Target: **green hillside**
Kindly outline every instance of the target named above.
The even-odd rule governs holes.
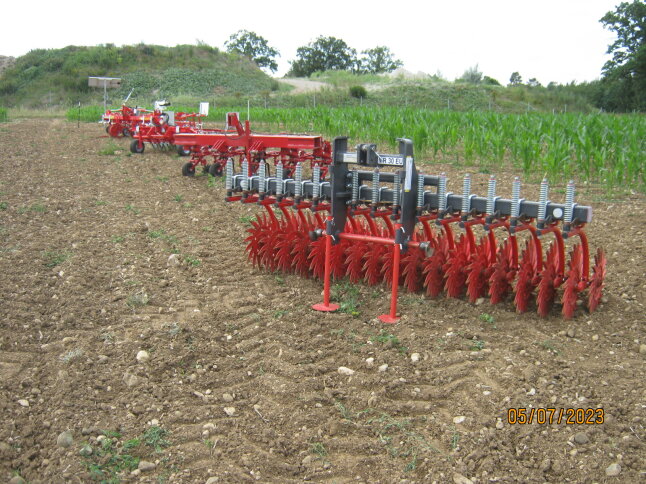
[[[88,76],[122,77],[122,88],[108,92],[115,104],[134,88],[133,101],[149,105],[153,99],[183,95],[207,98],[222,96],[246,96],[278,89],[278,83],[264,73],[251,61],[235,54],[225,53],[207,45],[182,45],[170,47],[143,44],[119,47],[108,44],[94,47],[70,46],[60,49],[38,49],[16,59],[14,65],[3,72],[0,78],[0,105],[7,106],[41,107],[46,106],[69,106],[79,101],[84,103],[101,101],[103,94],[100,89],[88,87]]]
[[[122,77],[122,88],[108,91],[108,105],[116,108],[134,88],[129,104],[150,107],[155,99],[169,99],[174,105],[195,106],[201,101],[208,101],[215,105],[246,109],[247,101],[256,107],[311,107],[320,105],[334,107],[363,105],[417,107],[435,110],[468,111],[491,111],[505,113],[546,112],[597,112],[593,101],[596,84],[535,86],[525,85],[506,87],[483,80],[478,82],[450,81],[433,76],[412,79],[397,75],[355,74],[344,71],[328,71],[312,75],[312,80],[321,81],[327,86],[316,92],[291,93],[289,87],[268,76],[250,60],[237,54],[222,52],[218,49],[204,44],[169,47],[142,44],[119,47],[110,44],[91,47],[68,46],[62,49],[38,49],[14,60],[0,74],[0,106],[26,108],[68,108],[80,102],[84,105],[102,105],[103,89],[88,87],[88,76]]]

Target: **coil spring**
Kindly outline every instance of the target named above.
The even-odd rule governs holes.
[[[438,209],[441,214],[446,211],[447,200],[446,197],[447,178],[445,172],[441,172],[439,177],[438,192]]]
[[[276,166],[276,179],[277,177],[276,194],[277,196],[281,196],[283,193],[283,167],[282,162],[279,162]]]
[[[245,158],[242,162],[242,172],[243,176],[241,186],[243,191],[247,191],[248,189],[249,182],[248,173],[248,163],[246,159]]]
[[[463,215],[467,215],[470,210],[470,205],[471,183],[471,179],[470,174],[465,174],[463,181],[463,186],[462,207],[462,211]]]
[[[424,177],[422,173],[418,171],[417,204],[417,209],[421,210],[424,204]]]
[[[512,184],[512,193],[511,216],[513,218],[518,218],[520,213],[520,194],[521,182],[519,177],[515,177]]]
[[[317,199],[320,195],[320,166],[317,164],[315,164],[313,170],[313,198]]]
[[[566,197],[564,213],[564,223],[571,224],[573,217],[574,200],[575,190],[575,185],[573,180],[570,180],[567,185],[566,190]]]
[[[547,201],[548,197],[549,185],[547,178],[543,178],[540,185],[539,203],[538,214],[538,221],[540,222],[544,221],[546,217]]]
[[[300,162],[299,161],[296,165],[295,172],[295,188],[294,192],[296,198],[300,198],[302,194],[302,167]]]
[[[355,205],[358,203],[359,189],[359,182],[358,173],[356,169],[353,169],[352,174],[352,204]]]
[[[373,173],[372,186],[372,203],[375,207],[378,203],[379,199],[379,183],[380,177],[379,168],[375,169]]]
[[[226,163],[226,169],[225,189],[228,190],[232,190],[233,188],[233,161],[230,157]]]
[[[487,197],[486,214],[490,216],[494,214],[494,210],[496,191],[496,179],[495,175],[491,175],[489,179]]]

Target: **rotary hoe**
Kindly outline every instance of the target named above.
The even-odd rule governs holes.
[[[244,159],[240,172],[236,174],[232,158],[226,162],[226,200],[260,205],[265,209],[252,223],[246,242],[247,257],[258,267],[320,278],[324,281],[323,302],[312,307],[320,311],[334,311],[340,307],[330,301],[330,280],[347,277],[353,283],[363,281],[372,285],[385,282],[391,289],[390,312],[379,317],[385,323],[396,323],[399,285],[412,292],[423,291],[429,296],[467,297],[471,303],[487,297],[493,305],[512,299],[519,313],[535,308],[541,316],[547,316],[557,301],[561,303],[563,318],[572,318],[581,299],[586,301],[590,313],[596,309],[601,299],[607,260],[601,248],[596,251],[591,269],[589,244],[583,227],[592,220],[592,208],[574,203],[574,182],[568,182],[564,203],[550,202],[548,180],[542,180],[538,202],[521,199],[521,182],[517,176],[513,182],[511,200],[497,196],[495,175],[490,177],[486,197],[472,194],[470,175],[464,175],[460,194],[448,193],[447,176],[422,174],[415,166],[412,141],[400,138],[398,154],[379,154],[373,144],[358,144],[356,151],[348,152],[347,138],[335,138],[333,148],[330,180],[326,182],[321,165],[313,162],[310,179],[304,179],[301,161],[287,169],[278,160],[274,176],[269,176],[263,157],[257,158],[256,170]]]
[[[103,114],[101,122],[106,125],[106,131],[110,137],[131,137],[138,126],[151,121],[153,112],[148,110],[136,107],[132,108],[124,104],[121,108],[113,110],[108,110]]]
[[[177,145],[175,138],[178,134],[183,133],[203,132],[203,125],[202,121],[208,114],[208,103],[200,103],[200,112],[176,112],[163,110],[171,104],[163,100],[155,103],[154,109],[142,122],[138,123],[132,133],[133,140],[130,145],[130,152],[140,154],[144,152],[146,142],[154,149],[167,150],[176,147],[180,156],[186,156],[191,153],[186,147]]]
[[[252,174],[258,173],[260,165],[265,165],[265,174],[268,175],[270,163],[277,167],[280,163],[285,176],[293,176],[298,164],[307,163],[311,166],[318,165],[321,177],[326,176],[331,159],[331,144],[320,136],[289,134],[260,134],[252,132],[249,121],[241,122],[237,112],[227,113],[225,130],[202,130],[196,131],[186,130],[175,134],[174,142],[180,149],[184,149],[191,154],[190,161],[183,165],[182,171],[185,176],[193,176],[197,166],[202,165],[205,171],[214,176],[222,176],[223,172],[228,160],[237,160],[239,168],[246,161],[247,170]]]

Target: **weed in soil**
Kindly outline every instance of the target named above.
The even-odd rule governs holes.
[[[156,453],[161,453],[163,448],[165,448],[171,445],[171,442],[165,438],[171,433],[169,431],[161,427],[157,426],[152,426],[144,432],[142,437],[145,445],[153,448]]]
[[[125,474],[135,470],[138,466],[140,458],[132,455],[128,451],[139,447],[139,439],[132,439],[125,442],[119,450],[118,441],[121,437],[121,433],[114,431],[103,431],[105,437],[96,447],[92,448],[88,444],[84,444],[84,448],[88,449],[90,455],[86,457],[85,466],[90,475],[91,480],[109,484],[117,483],[121,482],[121,477]]]
[[[328,452],[323,443],[319,442],[315,442],[311,444],[310,448],[310,452],[318,458],[318,459],[323,460],[328,456]]]
[[[49,268],[53,268],[63,263],[69,259],[73,255],[69,252],[63,251],[46,251],[43,253],[44,265]]]
[[[360,305],[359,298],[360,292],[357,286],[347,281],[337,283],[333,286],[331,294],[332,299],[339,302],[339,311],[350,315],[357,318],[361,313],[358,309]]]
[[[105,143],[103,147],[99,149],[98,154],[104,156],[113,156],[121,149],[119,145],[117,145],[114,141],[110,139],[107,143]]]
[[[139,308],[147,305],[149,301],[149,297],[146,292],[142,288],[142,290],[136,292],[136,293],[132,294],[127,298],[126,302],[127,306],[133,309]]]
[[[141,211],[131,204],[127,204],[125,207],[125,209],[127,212],[131,212],[135,214],[136,215],[140,214]]]
[[[184,255],[184,261],[190,266],[195,267],[199,266],[201,264],[201,260],[192,256],[188,255]]]
[[[408,349],[401,342],[398,337],[393,334],[389,333],[383,329],[381,329],[378,335],[373,335],[370,339],[373,343],[376,342],[381,343],[389,347],[396,349],[401,353],[405,353]]]

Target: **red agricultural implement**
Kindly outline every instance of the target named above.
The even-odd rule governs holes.
[[[563,317],[571,319],[586,289],[587,308],[591,313],[599,305],[605,274],[606,259],[602,250],[597,250],[591,271],[589,247],[583,227],[592,220],[592,208],[574,203],[574,182],[568,182],[564,204],[549,202],[547,180],[541,183],[539,201],[521,199],[519,178],[514,179],[511,200],[496,196],[496,177],[490,176],[486,198],[471,194],[471,176],[464,176],[461,194],[448,193],[446,175],[425,175],[416,170],[411,140],[399,139],[399,154],[385,155],[377,153],[375,145],[358,145],[356,151],[347,152],[347,138],[336,138],[334,144],[331,182],[322,180],[320,166],[314,165],[312,179],[304,180],[300,162],[296,164],[292,178],[286,179],[279,163],[274,177],[267,176],[263,162],[254,174],[247,162],[243,162],[242,173],[234,174],[233,161],[226,161],[227,200],[261,204],[266,211],[253,222],[246,240],[248,256],[255,266],[321,278],[324,282],[324,301],[312,307],[320,311],[333,311],[340,307],[330,302],[330,280],[346,277],[353,282],[364,281],[371,285],[385,281],[392,289],[390,312],[379,317],[385,323],[396,323],[398,289],[402,284],[410,291],[422,291],[434,298],[444,291],[450,297],[467,296],[472,303],[488,296],[492,305],[513,298],[518,312],[526,312],[535,303],[540,316],[548,316],[556,300],[561,300]],[[360,171],[350,165],[372,168]],[[383,171],[386,166],[397,171]]]
[[[281,134],[260,134],[251,132],[248,119],[243,125],[237,113],[227,113],[227,125],[225,131],[183,131],[175,134],[174,142],[178,147],[190,150],[191,158],[182,168],[183,175],[193,176],[197,166],[202,165],[205,171],[214,176],[221,176],[228,160],[237,160],[240,167],[245,160],[251,175],[257,172],[262,165],[268,171],[270,162],[276,166],[281,165],[285,175],[290,177],[295,171],[297,164],[306,162],[313,166],[318,164],[322,179],[326,176],[331,159],[331,144],[320,136]]]
[[[124,104],[120,109],[112,110],[107,110],[102,117],[102,121],[106,126],[106,132],[112,137],[130,137],[139,125],[150,122],[152,117],[152,111],[147,110],[140,108],[132,108]]]
[[[133,131],[130,149],[132,153],[143,153],[145,148],[145,143],[149,144],[155,149],[170,149],[176,145],[175,138],[177,134],[186,132],[191,133],[202,131],[202,119],[208,115],[208,103],[201,103],[200,108],[200,113],[191,113],[167,111],[162,110],[170,103],[162,102],[156,102],[154,111],[150,113],[145,122],[139,123]],[[190,151],[184,147],[178,146],[178,153],[182,156],[190,155]]]

